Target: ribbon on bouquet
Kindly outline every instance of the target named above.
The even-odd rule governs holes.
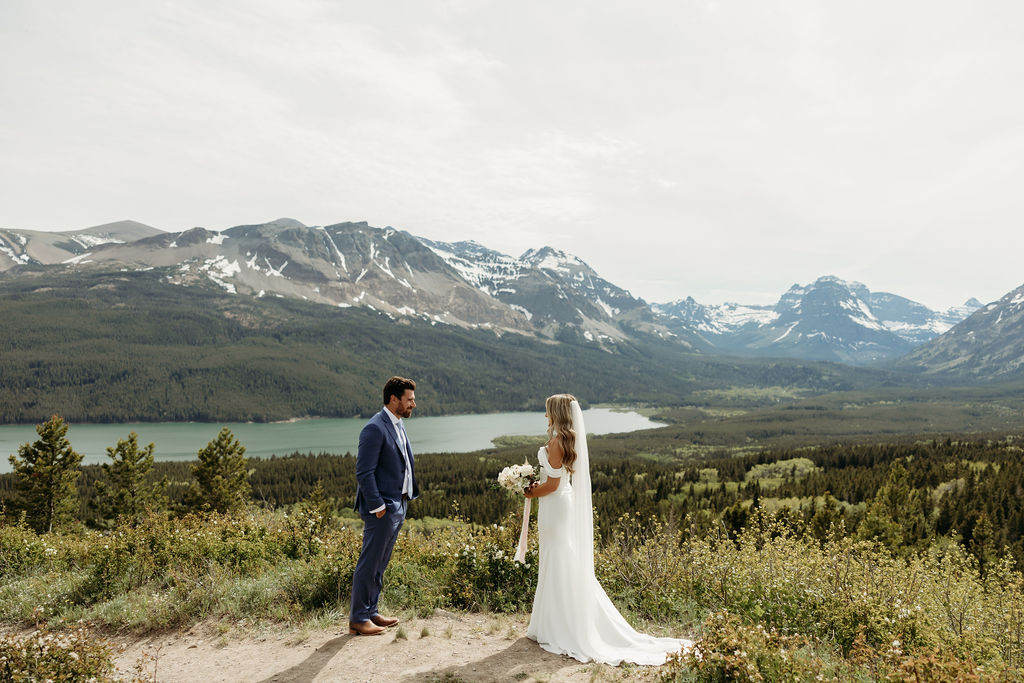
[[[531,502],[531,498],[524,498],[524,508],[522,525],[514,560],[521,564],[526,564],[526,556],[529,522],[530,516]]]

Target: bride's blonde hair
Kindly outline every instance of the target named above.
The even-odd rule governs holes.
[[[573,473],[573,465],[577,456],[575,449],[575,433],[573,429],[571,404],[576,398],[570,394],[556,394],[547,398],[545,406],[546,412],[550,419],[550,423],[547,432],[549,440],[557,437],[563,451],[563,458],[562,465],[569,473]]]

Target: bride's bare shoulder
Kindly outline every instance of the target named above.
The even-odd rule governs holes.
[[[555,437],[548,441],[546,446],[549,465],[554,469],[558,469],[561,467],[564,455],[564,451],[558,438]]]

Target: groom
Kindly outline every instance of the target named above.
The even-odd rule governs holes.
[[[403,424],[403,418],[410,417],[415,405],[415,381],[395,376],[386,381],[383,392],[384,408],[367,422],[360,434],[356,465],[357,491],[354,509],[360,513],[364,522],[362,550],[354,571],[349,622],[349,634],[378,635],[398,623],[398,618],[379,616],[378,603],[384,572],[390,559],[393,547],[406,516],[409,500],[416,498],[419,492],[414,476],[414,458]]]

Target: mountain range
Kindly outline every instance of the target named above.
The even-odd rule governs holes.
[[[795,284],[772,306],[753,306],[730,303],[713,306],[703,305],[690,298],[666,304],[654,304],[651,309],[677,322],[680,327],[696,331],[718,351],[737,354],[839,361],[852,364],[862,364],[900,356],[948,331],[983,305],[975,299],[969,299],[964,305],[942,311],[934,311],[921,304],[895,294],[870,291],[860,283],[845,281],[833,276],[825,276],[806,286]]]
[[[834,361],[857,365],[892,360],[898,368],[927,375],[980,379],[1011,375],[1023,369],[1020,340],[1024,339],[1024,292],[1018,290],[986,306],[972,298],[960,306],[940,312],[893,293],[872,292],[862,284],[827,275],[807,285],[793,285],[774,306],[727,304],[705,305],[688,298],[666,303],[648,303],[607,280],[574,255],[548,247],[532,249],[515,258],[472,241],[448,243],[421,238],[393,228],[375,228],[362,221],[312,227],[284,217],[268,223],[238,226],[221,231],[196,228],[171,234],[129,220],[67,233],[0,229],[0,271],[8,278],[63,270],[156,271],[165,282],[179,286],[215,288],[241,296],[294,298],[341,308],[360,307],[380,312],[397,322],[416,319],[444,325],[595,346],[610,351],[631,339],[650,338],[667,341],[688,352]]]

